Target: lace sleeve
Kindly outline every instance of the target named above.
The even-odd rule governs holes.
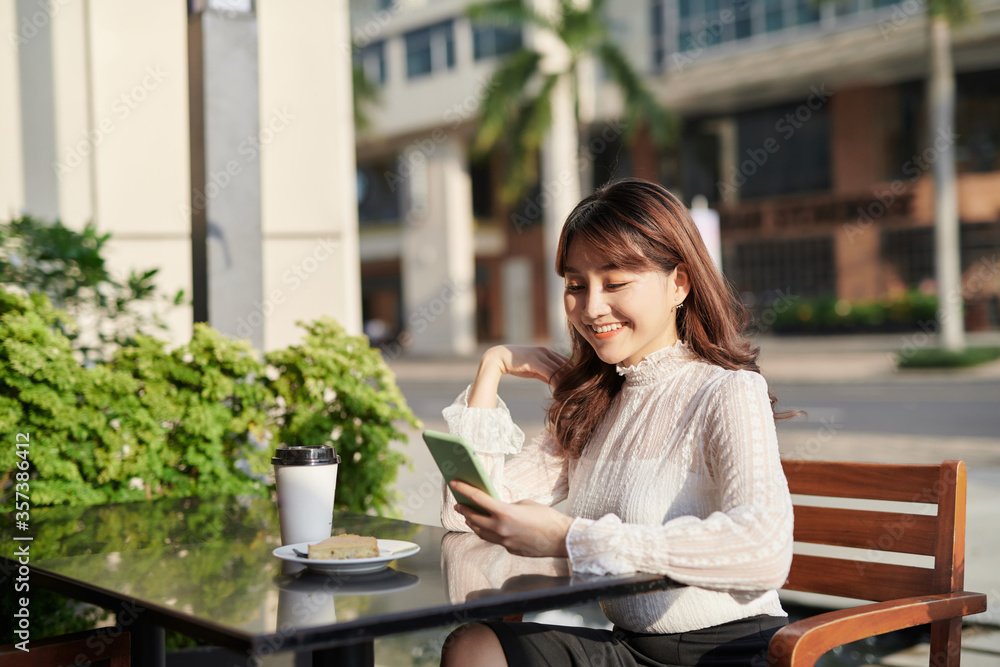
[[[473,446],[494,486],[505,503],[528,499],[547,504],[555,504],[565,498],[567,485],[566,466],[562,459],[554,454],[552,441],[547,432],[524,447],[524,432],[513,423],[508,408],[498,396],[496,408],[474,408],[467,405],[469,387],[443,413],[451,433],[464,438]],[[463,518],[453,508],[456,500],[447,485],[443,485],[443,496],[441,512],[442,525],[448,530],[469,531]]]

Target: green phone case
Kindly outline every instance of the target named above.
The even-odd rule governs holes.
[[[457,479],[470,484],[489,494],[493,498],[500,499],[474,451],[470,445],[460,437],[446,433],[429,430],[424,430],[423,437],[435,461],[447,482]],[[461,493],[454,493],[457,502],[484,514],[489,514],[486,510]]]

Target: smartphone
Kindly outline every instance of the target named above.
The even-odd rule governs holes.
[[[445,479],[449,483],[453,480],[463,481],[487,493],[495,499],[500,499],[479,459],[469,443],[460,437],[438,431],[424,430],[423,438]],[[452,491],[457,501],[483,514],[489,514],[489,512],[463,494]]]

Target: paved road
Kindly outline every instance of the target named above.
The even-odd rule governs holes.
[[[871,383],[816,384],[772,382],[772,391],[778,398],[780,408],[806,410],[809,419],[800,418],[788,423],[787,428],[807,428],[823,420],[835,422],[845,432],[856,432],[973,438],[1000,438],[1000,381],[945,381],[931,379],[913,383]]]
[[[839,430],[847,432],[974,438],[1000,438],[1000,380],[978,381],[945,381],[931,379],[904,384],[893,382],[846,382],[834,384],[791,382],[771,382],[771,390],[779,400],[779,408],[805,410],[807,415],[788,422],[782,427],[792,430],[813,430],[816,425],[833,422]],[[441,409],[449,404],[467,385],[467,381],[456,379],[400,379],[399,385],[415,413],[423,420],[432,422],[441,420]],[[500,392],[518,424],[540,424],[548,394],[544,385],[535,381],[505,378]]]

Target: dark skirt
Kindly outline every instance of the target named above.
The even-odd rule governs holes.
[[[509,665],[517,667],[585,666],[618,667],[646,666],[651,667],[689,667],[706,665],[732,667],[766,667],[768,643],[776,631],[787,624],[787,618],[762,615],[690,632],[663,635],[635,633],[616,627],[611,630],[557,626],[532,623],[489,621],[484,622],[499,638]]]

